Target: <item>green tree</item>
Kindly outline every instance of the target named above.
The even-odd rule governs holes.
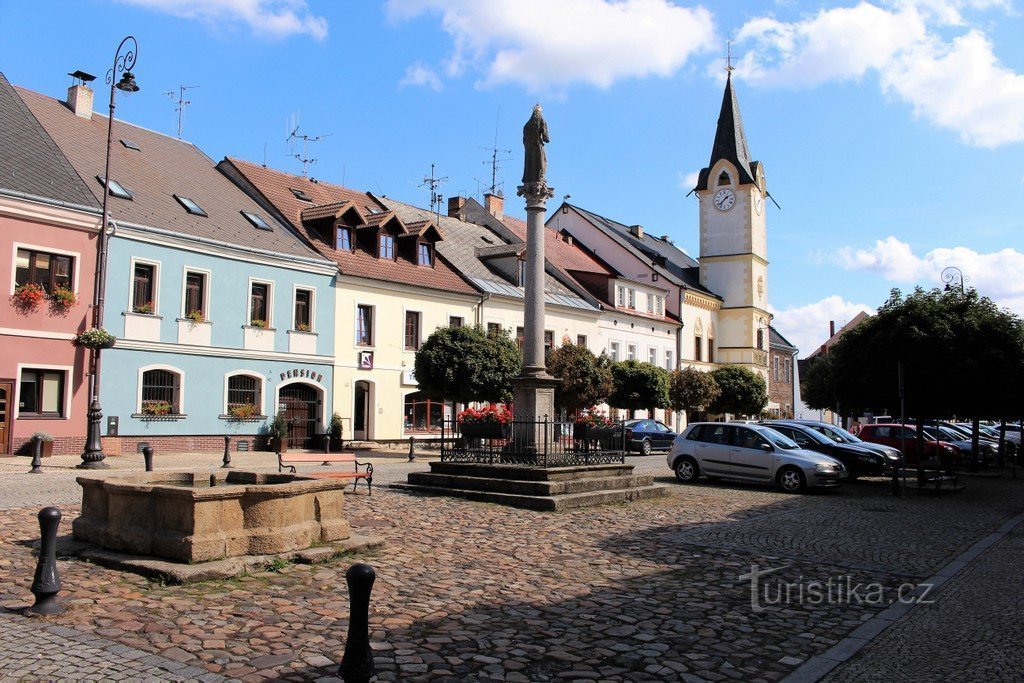
[[[427,338],[417,353],[414,367],[419,389],[432,398],[462,403],[479,402],[508,402],[511,398],[511,380],[520,373],[521,359],[518,349],[506,331],[484,332],[479,326],[439,328]]]
[[[710,411],[716,413],[730,413],[736,415],[758,416],[767,404],[768,398],[766,381],[760,375],[744,367],[735,365],[727,365],[711,372],[721,391],[720,395],[710,406]]]
[[[692,367],[688,367],[681,371],[675,371],[670,374],[669,383],[669,407],[675,411],[683,410],[687,412],[687,419],[690,420],[690,413],[705,411],[721,395],[721,390],[712,374],[698,370]]]
[[[668,407],[668,371],[649,363],[632,360],[614,362],[611,367],[613,390],[607,400],[610,406],[629,410],[631,417],[634,410],[655,407]]]
[[[557,408],[573,411],[603,403],[613,391],[613,387],[610,361],[604,353],[598,358],[585,346],[567,343],[550,353],[547,362],[547,371],[561,381],[555,392],[555,403]]]
[[[833,365],[833,361],[830,355],[825,354],[814,357],[806,362],[806,369],[800,380],[800,393],[802,401],[812,408],[818,410],[836,410],[837,403]]]

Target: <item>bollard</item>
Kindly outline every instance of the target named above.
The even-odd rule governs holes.
[[[359,563],[351,566],[346,572],[346,581],[349,589],[350,615],[347,639],[343,658],[339,667],[339,676],[347,683],[366,683],[375,675],[375,668],[372,650],[369,643],[368,622],[369,598],[376,577],[374,569],[369,564]]]
[[[143,449],[143,453],[145,464],[145,471],[149,472],[153,472],[153,455],[154,451],[152,447],[146,445]]]
[[[42,473],[41,463],[42,439],[38,436],[34,436],[32,445],[33,451],[33,457],[31,465],[30,473]]]
[[[61,514],[57,507],[45,507],[38,514],[40,529],[41,543],[38,561],[33,582],[30,589],[36,599],[33,605],[25,609],[26,613],[42,615],[53,615],[62,613],[65,608],[55,599],[61,588],[60,579],[56,559],[56,536]]]
[[[415,459],[415,454],[414,450],[415,446],[415,437],[411,436],[409,438],[409,449],[408,462],[413,462]]]
[[[224,451],[222,468],[231,468],[230,443],[230,436],[226,435],[224,438]]]

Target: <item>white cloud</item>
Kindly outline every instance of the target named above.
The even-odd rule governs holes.
[[[687,172],[678,171],[679,188],[689,192],[695,188],[699,179],[699,170]]]
[[[958,133],[963,141],[976,146],[991,147],[1024,140],[1024,75],[1000,65],[989,38],[976,27],[949,41],[934,30],[938,27],[966,26],[965,10],[999,9],[1011,14],[1009,0],[892,0],[885,5],[865,1],[853,7],[822,10],[813,16],[796,22],[782,22],[770,17],[754,18],[742,26],[737,34],[737,44],[750,46],[738,62],[738,74],[751,83],[768,86],[809,86],[831,81],[859,79],[870,73],[877,73],[881,87],[910,104],[916,115]]]
[[[439,92],[442,88],[442,83],[440,78],[436,72],[430,67],[420,62],[416,62],[408,67],[403,78],[399,83],[400,86],[424,86]]]
[[[561,0],[554,2],[543,0],[387,0],[388,18],[399,23],[425,14],[440,14],[443,29],[453,38],[453,51],[444,69],[450,77],[458,77],[470,69],[480,71],[479,85],[488,86],[503,83],[519,83],[534,92],[581,82],[606,89],[620,79],[671,75],[684,65],[692,54],[711,48],[714,30],[711,12],[701,7],[683,8],[667,0]]]
[[[837,295],[833,295],[816,302],[779,311],[771,311],[775,314],[771,325],[799,349],[799,357],[806,357],[829,338],[829,323],[834,320],[836,330],[862,311],[872,314],[876,311],[866,304],[849,301]]]
[[[318,40],[325,38],[328,32],[328,23],[326,19],[311,13],[305,0],[120,0],[127,3],[189,19],[196,19],[215,26],[219,25],[239,23],[247,25],[255,34],[273,38],[281,38],[298,34],[307,34]]]

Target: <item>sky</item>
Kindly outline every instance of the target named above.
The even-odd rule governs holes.
[[[709,159],[731,42],[733,76],[752,156],[764,164],[769,192],[781,208],[768,203],[769,299],[775,326],[807,355],[827,338],[830,319],[839,326],[863,309],[873,313],[893,288],[942,287],[942,269],[955,265],[978,291],[1021,315],[1024,306],[1024,0],[923,0],[690,2],[686,0],[200,0],[0,0],[0,69],[12,83],[62,99],[76,68],[98,75],[100,85],[123,36],[134,35],[140,48],[134,70],[141,92],[118,99],[116,118],[174,136],[178,88],[187,85],[183,135],[216,160],[231,155],[301,174],[300,158],[314,158],[309,175],[428,207],[431,192],[424,182],[433,165],[442,196],[478,196],[490,187],[492,150],[498,149],[498,185],[506,191],[506,213],[526,214],[514,192],[522,169],[521,129],[538,101],[551,131],[547,178],[559,198],[671,239],[694,257],[698,250],[698,203],[686,194]],[[294,129],[317,142],[286,142]]]

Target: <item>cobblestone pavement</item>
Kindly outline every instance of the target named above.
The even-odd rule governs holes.
[[[853,484],[836,493],[789,496],[764,487],[725,484],[675,485],[660,455],[630,461],[670,486],[671,494],[663,499],[559,513],[532,512],[461,500],[412,495],[387,489],[346,497],[347,515],[354,528],[384,536],[388,545],[373,554],[357,554],[326,565],[296,565],[216,583],[168,586],[76,561],[60,562],[68,611],[45,622],[233,679],[315,679],[335,676],[348,624],[344,572],[353,561],[369,561],[379,573],[371,602],[371,633],[380,680],[495,680],[518,681],[573,680],[778,680],[810,657],[821,653],[886,606],[848,601],[790,603],[752,610],[750,582],[739,578],[754,565],[779,570],[772,576],[790,582],[845,577],[856,583],[878,583],[890,600],[900,584],[920,581],[1023,508],[1024,483],[1003,479],[971,479],[957,496],[890,498],[885,481]],[[10,610],[27,604],[34,563],[29,547],[38,534],[34,507],[23,506],[0,514],[0,605]],[[397,477],[424,464],[391,459],[378,468],[381,478]],[[62,505],[65,533],[77,511],[72,503]],[[64,501],[75,501],[77,491],[63,483]]]

